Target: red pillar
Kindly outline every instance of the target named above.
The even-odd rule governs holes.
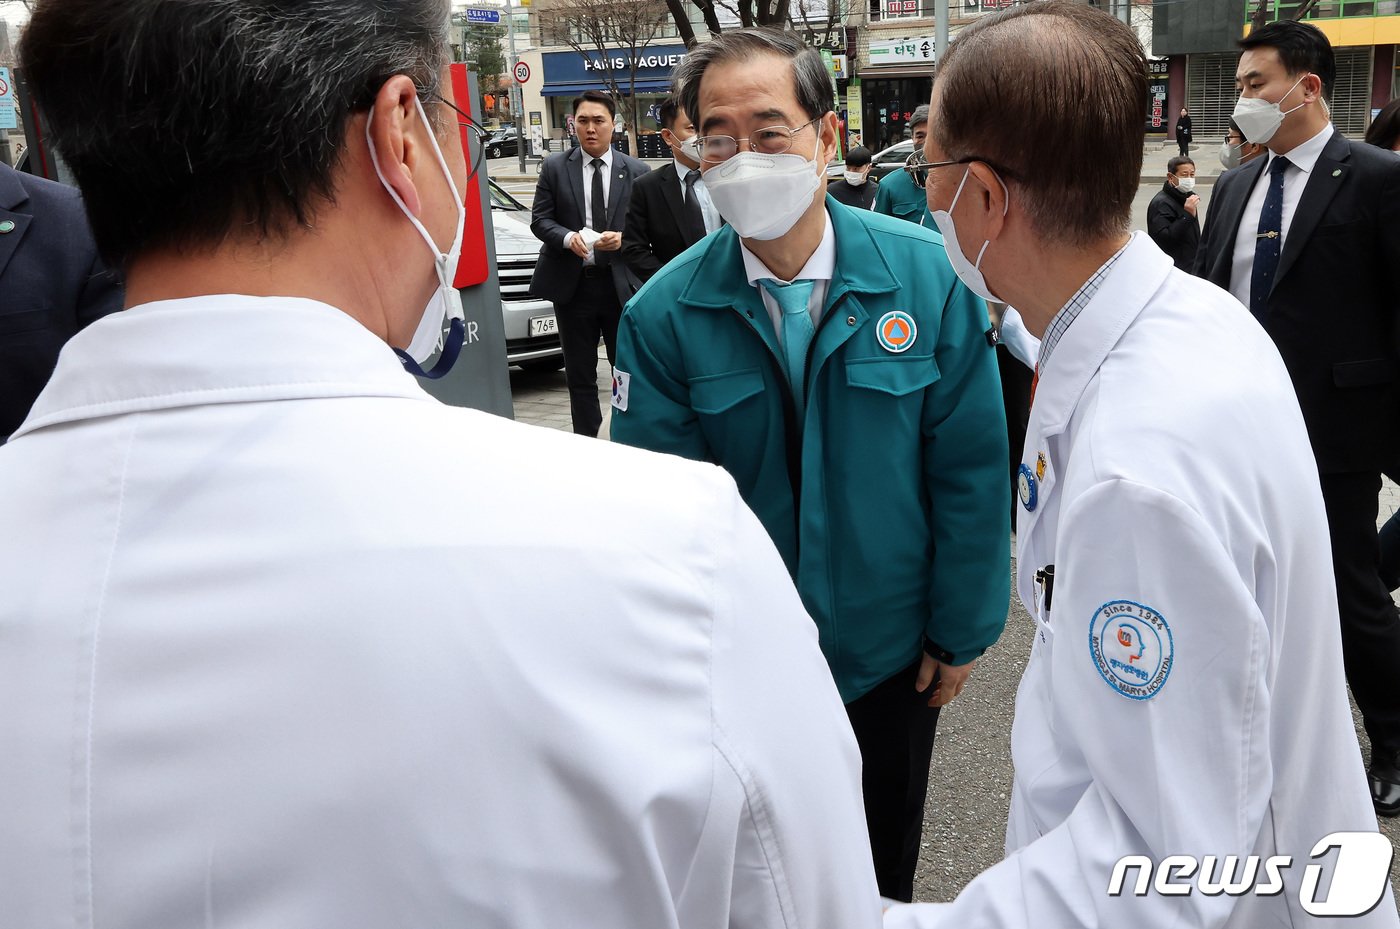
[[[1169,57],[1168,88],[1168,105],[1169,123],[1168,138],[1171,142],[1176,140],[1175,127],[1181,107],[1187,105],[1186,70],[1186,55],[1177,55]]]
[[[1381,108],[1391,100],[1394,75],[1396,51],[1397,45],[1379,45],[1374,47],[1371,108]]]

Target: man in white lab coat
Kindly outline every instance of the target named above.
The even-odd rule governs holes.
[[[860,801],[859,754],[809,620],[768,537],[720,469],[562,436],[436,403],[389,349],[426,363],[448,310],[467,170],[446,82],[447,4],[439,0],[305,0],[301,3],[39,0],[20,51],[57,143],[81,180],[99,248],[128,274],[127,309],[92,326],[67,346],[49,386],[0,458],[0,925],[19,927],[549,927],[877,926],[881,917]]]
[[[1355,915],[1347,926],[1400,926],[1388,881],[1390,843],[1377,832],[1346,697],[1324,509],[1301,413],[1282,362],[1264,331],[1228,293],[1178,271],[1148,238],[1127,232],[1141,165],[1141,107],[1146,95],[1146,62],[1133,32],[1110,16],[1073,0],[1047,0],[982,20],[963,31],[939,65],[925,155],[929,206],[963,282],[986,297],[1014,304],[1040,345],[1035,393],[1019,479],[1018,592],[1037,624],[1033,651],[1018,694],[1012,741],[1015,775],[1005,861],[976,878],[952,904],[892,908],[885,921],[890,927],[1272,927],[1311,925],[1320,915]],[[1054,132],[1063,149],[1048,161],[1036,141]]]

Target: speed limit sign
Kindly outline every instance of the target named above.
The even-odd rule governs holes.
[[[515,65],[514,72],[515,80],[519,83],[523,84],[529,81],[531,73],[528,63],[521,61]]]

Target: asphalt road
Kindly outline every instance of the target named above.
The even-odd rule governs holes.
[[[933,759],[921,857],[915,885],[916,900],[945,901],[954,897],[977,874],[1001,860],[1011,781],[1010,734],[1016,689],[1030,650],[1033,622],[1014,596],[1003,638],[979,662],[966,691],[942,713]],[[512,369],[511,378],[517,419],[550,428],[569,429],[568,398],[563,372],[530,373]],[[1142,185],[1134,202],[1134,228],[1143,228],[1146,206],[1160,185]],[[605,359],[599,359],[599,388],[605,414],[610,374]],[[1391,842],[1400,845],[1400,819],[1380,821]],[[528,204],[533,195],[533,185],[511,184],[513,193]],[[1357,731],[1364,755],[1370,752],[1357,716]],[[1400,501],[1395,487],[1387,482],[1387,500]],[[1400,862],[1392,862],[1392,880],[1400,880]],[[1208,205],[1210,186],[1199,191]],[[1383,507],[1383,518],[1394,507]]]

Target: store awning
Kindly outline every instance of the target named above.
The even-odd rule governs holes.
[[[867,67],[858,72],[857,76],[863,80],[878,79],[895,79],[911,77],[924,77],[931,78],[933,74],[933,68],[931,64],[918,64],[912,63],[903,65],[872,67]]]
[[[541,91],[542,96],[564,96],[573,97],[589,90],[607,93],[609,89],[607,85],[596,82],[581,82],[561,82],[544,85]],[[670,94],[672,85],[670,80],[640,80],[636,82],[635,93],[640,94]],[[630,89],[627,81],[619,81],[619,87],[624,94]]]

